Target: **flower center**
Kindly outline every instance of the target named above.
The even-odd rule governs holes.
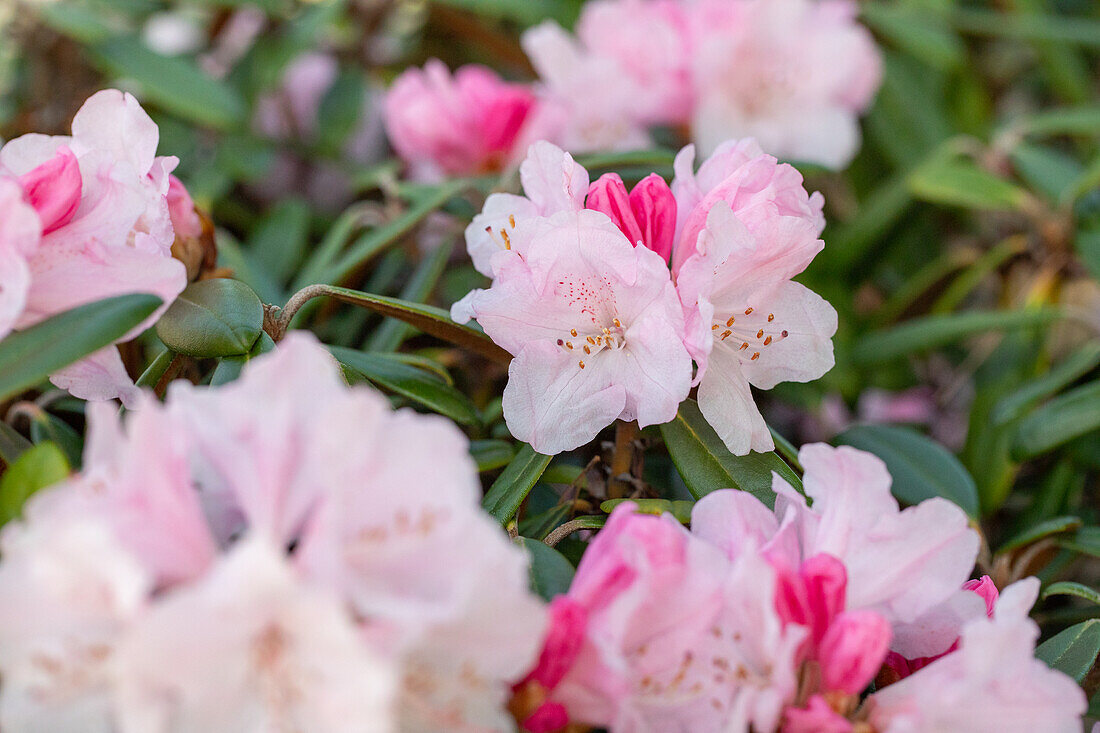
[[[575,353],[579,356],[578,367],[582,369],[586,368],[586,358],[595,356],[606,350],[620,350],[626,346],[625,328],[619,318],[613,317],[610,326],[598,327],[594,329],[590,326],[588,332],[575,328],[570,329],[566,337],[557,339],[557,345],[564,350]]]
[[[712,324],[711,329],[717,342],[736,350],[743,360],[756,361],[765,348],[789,336],[788,331],[780,328],[773,313],[762,314],[750,306],[741,313],[716,315],[716,319]]]

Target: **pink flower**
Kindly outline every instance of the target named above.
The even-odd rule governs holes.
[[[493,193],[486,199],[483,209],[465,230],[467,248],[476,269],[490,278],[494,275],[493,258],[498,252],[511,250],[516,228],[520,222],[530,219],[549,216],[564,211],[579,211],[585,208],[585,201],[589,186],[589,173],[573,160],[572,156],[549,142],[539,140],[530,147],[520,168],[520,178],[525,196],[503,193]]]
[[[604,175],[590,187],[586,201],[586,208],[605,213],[619,228],[632,244],[644,246],[654,251],[667,261],[671,254],[675,234],[677,203],[668,185],[658,174],[651,174],[644,179],[628,194],[622,180],[617,174],[610,173]]]
[[[911,676],[876,693],[869,699],[870,723],[882,733],[920,733],[938,731],[1049,731],[1053,733],[1075,733],[1081,729],[1081,718],[1087,707],[1085,695],[1073,680],[1034,658],[1034,647],[1040,631],[1027,615],[1039,592],[1038,579],[1029,578],[1009,586],[999,595],[992,618],[979,618],[968,623],[963,629],[958,650],[930,664]]]
[[[189,192],[180,180],[172,174],[169,178],[169,187],[167,195],[170,216],[175,236],[179,238],[195,238],[202,235],[202,223]]]
[[[397,78],[387,95],[384,104],[386,129],[397,153],[411,166],[414,177],[429,181],[451,175],[468,175],[499,169],[513,159],[526,124],[535,106],[535,96],[523,85],[506,83],[490,70],[480,66],[468,65],[451,74],[442,62],[432,59],[421,69],[409,69]]]
[[[882,58],[869,33],[854,21],[859,7],[847,0],[698,0],[688,14],[692,75],[695,103],[692,116],[693,138],[706,153],[716,149],[721,142],[732,137],[755,137],[767,151],[778,156],[839,168],[846,166],[859,147],[858,115],[868,107],[882,76]]]
[[[0,229],[0,340],[11,331],[24,310],[31,276],[27,259],[38,247],[41,237],[41,223],[32,206],[25,201],[22,187],[18,182],[0,177],[0,221],[4,222]]]
[[[396,729],[392,695],[397,683],[396,665],[364,646],[353,617],[337,596],[302,584],[282,556],[282,549],[255,537],[234,548],[203,580],[169,594],[134,625],[116,654],[118,729],[124,733],[168,733],[172,731],[255,731],[282,730],[387,733]]]
[[[121,339],[132,338],[151,325],[187,283],[184,265],[170,257],[174,236],[167,197],[174,158],[155,157],[159,130],[133,97],[111,89],[94,94],[74,116],[72,137],[51,137],[33,134],[14,139],[0,149],[0,177],[17,178],[27,200],[38,213],[44,234],[36,245],[24,245],[29,278],[22,310],[13,326],[23,329],[57,313],[111,296],[139,292],[156,294],[164,303],[160,310]],[[136,393],[116,351],[109,349],[52,376],[53,380],[80,398],[103,399],[120,396],[132,404]]]
[[[515,255],[501,260],[491,289],[472,292],[452,308],[452,317],[461,323],[475,317],[492,339],[515,356],[509,368],[509,382],[504,393],[504,412],[511,434],[547,454],[570,450],[591,441],[599,431],[617,419],[637,421],[643,426],[671,421],[689,389],[691,361],[683,342],[683,315],[667,268],[659,255],[646,248],[635,248],[604,214],[588,211],[562,213],[518,223],[513,243]]]

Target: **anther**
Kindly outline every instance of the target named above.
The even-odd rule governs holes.
[[[602,332],[605,336],[610,336],[610,332],[611,333],[609,328],[603,327],[602,330],[601,328]]]
[[[616,328],[621,328],[622,326],[621,320],[617,318],[613,318],[613,323]]]
[[[745,315],[749,315],[754,311],[754,307],[747,307],[745,311]]]
[[[788,336],[788,332],[787,330],[783,330],[781,333],[781,337],[785,338]]]
[[[575,348],[574,347],[572,343],[568,341],[566,341],[565,344],[566,347],[571,350]]]
[[[493,231],[491,226],[487,226],[485,229],[485,231],[491,235],[493,232]]]
[[[578,364],[580,369],[584,369],[585,367],[585,362],[583,361],[579,361]]]
[[[730,336],[732,332],[731,331],[731,330],[726,329],[721,335],[720,340],[724,341],[726,338]]]
[[[500,232],[505,244],[505,248],[510,251],[511,247],[510,239],[506,230],[502,228]]]
[[[593,344],[593,346],[596,342],[595,338],[591,336],[589,336],[585,339],[587,340],[589,344]]]
[[[774,314],[769,313],[768,318],[767,317],[768,322],[772,322],[774,319]]]
[[[756,337],[759,339],[763,337],[764,332],[762,328],[761,330],[759,330]]]
[[[590,355],[591,354],[591,350],[589,346],[584,344],[583,349],[585,353]]]
[[[513,215],[509,215],[509,221],[512,228],[514,229],[516,226],[515,216]]]
[[[772,336],[769,335],[763,342],[764,346],[771,345],[769,344],[773,341]]]
[[[740,350],[744,350],[748,348],[748,343],[744,341],[739,349]]]
[[[563,339],[557,339],[557,345],[559,346],[563,346],[564,344],[564,343]]]
[[[750,357],[750,361],[754,361],[759,358],[760,354],[760,352],[754,352],[751,358]]]
[[[579,334],[578,333],[576,329],[571,329],[570,332],[573,337],[575,337]]]
[[[715,324],[712,324],[712,330],[718,330],[720,327],[721,326],[717,323],[713,323]]]
[[[726,325],[727,327],[731,327],[735,322],[735,318],[736,317],[732,316],[727,320]]]

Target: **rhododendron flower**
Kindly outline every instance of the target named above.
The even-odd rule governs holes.
[[[1053,733],[1076,733],[1081,730],[1081,718],[1088,705],[1083,691],[1067,676],[1034,657],[1035,642],[1040,630],[1027,615],[1037,596],[1040,582],[1031,577],[1005,588],[996,603],[992,617],[973,620],[963,628],[958,650],[937,660],[911,676],[874,694],[869,700],[871,726],[883,733],[896,733],[952,731],[994,732],[1047,730]]]
[[[683,342],[683,314],[663,258],[645,247],[634,247],[605,215],[593,211],[566,212],[518,223],[513,243],[514,256],[501,260],[492,288],[472,292],[452,308],[452,317],[462,323],[474,316],[492,339],[514,355],[502,404],[511,434],[543,453],[552,454],[582,446],[615,420],[636,420],[643,426],[671,421],[689,389],[691,361]]]
[[[105,404],[89,411],[90,430],[81,475],[34,495],[24,509],[24,520],[4,527],[0,598],[12,599],[0,613],[19,612],[0,631],[0,725],[7,729],[40,709],[51,720],[102,720],[101,730],[302,730],[389,729],[391,708],[399,731],[508,730],[505,704],[511,685],[535,660],[544,624],[543,606],[527,590],[526,557],[479,508],[477,475],[464,435],[442,418],[391,411],[386,399],[367,388],[348,389],[335,360],[311,336],[292,332],[274,352],[249,362],[236,382],[215,389],[175,383],[163,405],[148,395],[124,421]],[[44,657],[50,669],[35,666]]]
[[[32,206],[25,201],[23,189],[18,182],[0,177],[0,278],[0,339],[11,331],[25,308],[27,293],[30,286],[30,270],[27,262],[29,255],[35,251],[41,238],[41,223]]]
[[[394,148],[410,166],[414,177],[424,180],[435,180],[450,175],[467,175],[500,169],[512,161],[525,148],[519,141],[527,139],[525,130],[536,104],[534,93],[523,85],[504,82],[493,72],[485,67],[470,65],[461,68],[452,75],[442,62],[432,58],[422,69],[411,68],[399,76],[387,94],[384,104],[385,126]]]
[[[156,294],[164,302],[160,310],[121,339],[130,339],[152,324],[187,283],[184,265],[170,256],[174,236],[167,195],[176,158],[156,157],[159,130],[133,97],[111,89],[94,94],[73,118],[71,138],[29,134],[11,141],[0,148],[0,177],[18,181],[25,199],[38,214],[42,235],[37,243],[28,245],[26,235],[4,233],[3,238],[20,236],[29,277],[22,309],[13,327],[24,328],[66,310],[108,297],[137,292]],[[78,397],[99,400],[120,396],[131,405],[137,394],[116,350],[111,347],[51,376],[52,380]],[[16,226],[5,218],[4,229]]]

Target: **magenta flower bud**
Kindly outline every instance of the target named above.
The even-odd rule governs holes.
[[[606,173],[590,186],[585,205],[587,209],[598,211],[607,215],[623,233],[634,247],[644,243],[642,230],[635,217],[630,198],[625,185],[617,173]]]
[[[662,177],[654,173],[649,175],[635,186],[629,195],[630,204],[635,220],[642,233],[642,240],[645,245],[668,261],[671,255],[675,232],[677,216],[677,203],[669,186]]]
[[[891,626],[886,619],[876,612],[861,609],[842,613],[835,619],[820,644],[819,657],[825,689],[858,695],[870,682],[880,669],[887,654],[892,636]]]
[[[984,575],[981,579],[967,581],[963,584],[962,588],[973,592],[982,597],[986,605],[987,616],[992,617],[995,605],[999,595],[999,591],[989,575]]]
[[[844,608],[847,583],[847,575],[845,567],[841,561],[829,554],[818,554],[804,561],[797,574],[787,571],[779,571],[776,595],[776,609],[784,623],[795,623],[810,628],[810,643],[814,646],[820,643],[833,621]]]
[[[69,148],[62,146],[57,149],[54,157],[31,170],[19,178],[19,182],[23,188],[28,201],[37,212],[42,224],[43,234],[47,234],[58,229],[71,221],[79,205],[82,191],[82,179],[77,159]]]

